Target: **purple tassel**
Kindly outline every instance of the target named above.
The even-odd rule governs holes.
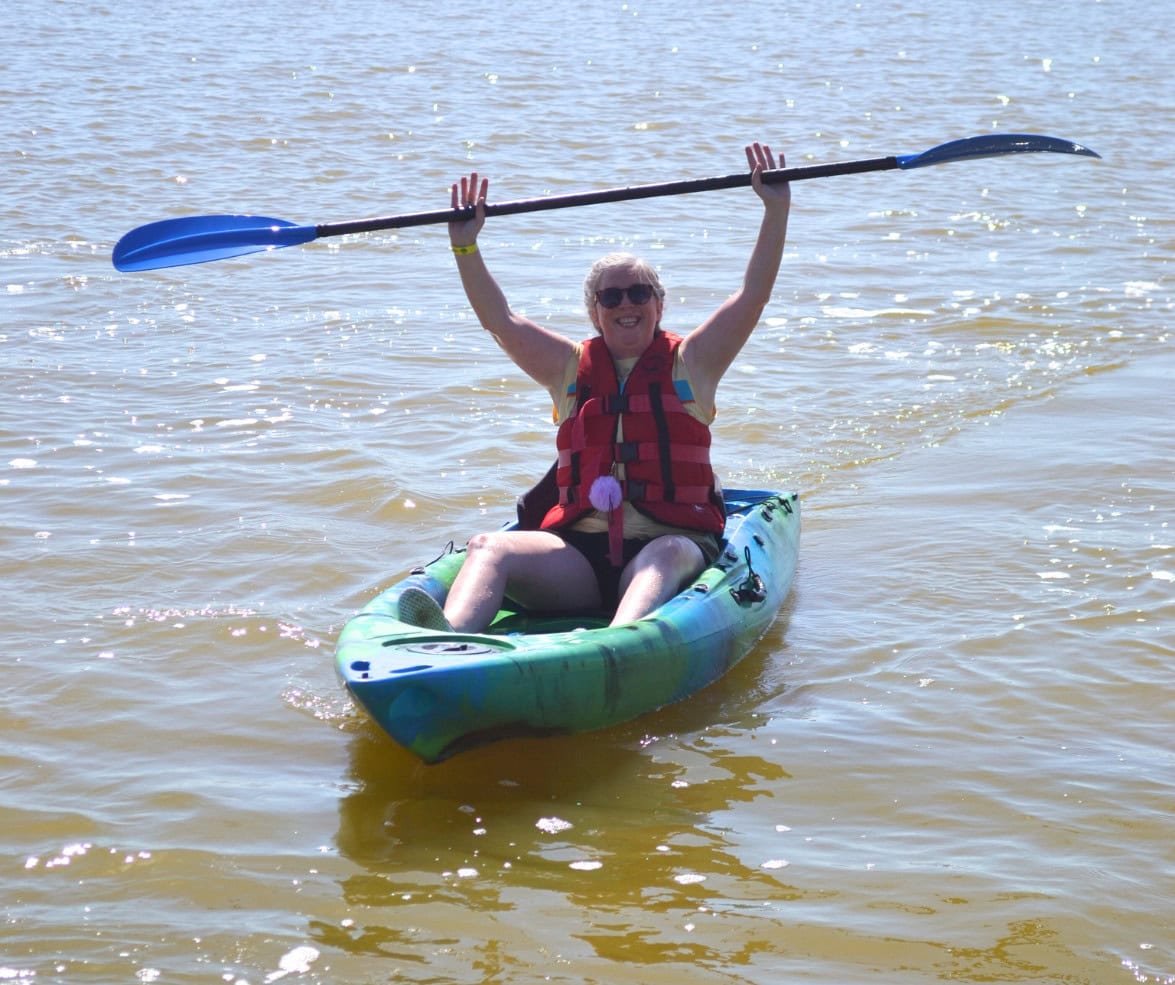
[[[619,482],[611,474],[595,478],[589,492],[589,500],[593,508],[608,515],[609,559],[613,565],[619,567],[623,560],[623,491]]]

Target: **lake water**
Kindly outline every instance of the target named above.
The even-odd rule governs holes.
[[[602,983],[1175,982],[1175,733],[1171,666],[1175,655],[1175,447],[1169,60],[1175,7],[1137,2],[754,3],[467,4],[410,2],[97,3],[15,0],[0,65],[4,125],[0,251],[0,550],[4,565],[0,899],[0,980],[21,983],[521,982]],[[797,183],[788,252],[769,311],[718,393],[717,463],[727,485],[799,490],[805,503],[802,561],[792,595],[764,643],[723,681],[692,700],[603,734],[499,744],[426,768],[399,751],[350,704],[333,672],[332,643],[347,616],[402,572],[510,514],[515,494],[544,471],[553,446],[547,399],[484,337],[464,302],[443,226],[380,232],[204,265],[121,275],[109,263],[116,239],[141,223],[188,214],[250,212],[310,224],[446,207],[450,181],[476,166],[497,201],[742,171],[744,142],[765,139],[797,165],[920,152],[949,139],[991,132],[1049,133],[1094,147],[1104,158],[1027,155]],[[669,288],[666,327],[688,332],[739,282],[761,209],[747,189],[490,220],[481,246],[515,306],[563,333],[587,335],[579,285],[593,258],[619,247],[653,258]]]

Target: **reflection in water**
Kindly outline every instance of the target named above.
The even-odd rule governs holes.
[[[617,729],[576,736],[501,742],[429,767],[420,763],[366,723],[350,738],[350,792],[341,798],[338,848],[361,870],[341,880],[345,901],[364,917],[342,927],[319,924],[312,929],[317,941],[355,953],[418,954],[423,943],[473,948],[486,961],[487,940],[500,940],[505,925],[609,961],[648,964],[721,964],[732,959],[728,947],[699,926],[747,905],[776,906],[806,895],[778,879],[786,863],[748,867],[734,840],[714,817],[765,795],[786,799],[787,771],[775,762],[737,750],[743,738],[763,723],[752,711],[762,698],[765,647],[699,697]],[[459,927],[470,927],[470,940],[452,933]],[[492,935],[477,928],[487,920],[495,926]],[[779,622],[769,639],[783,632]]]
[[[1045,893],[1004,893],[980,880],[960,881],[953,896],[926,892],[938,879],[891,871],[830,874],[813,864],[798,872],[783,858],[745,857],[755,833],[727,828],[727,820],[755,816],[745,805],[763,797],[775,812],[786,809],[795,778],[775,759],[745,754],[752,725],[703,726],[679,707],[654,716],[646,725],[695,727],[673,740],[651,738],[639,727],[590,735],[500,743],[431,767],[421,765],[369,726],[351,736],[350,792],[340,800],[339,849],[358,869],[339,882],[352,917],[340,925],[311,922],[314,942],[354,955],[394,960],[410,980],[476,980],[535,972],[509,955],[543,953],[572,980],[649,981],[650,974],[678,981],[761,981],[838,957],[844,969],[914,965],[954,981],[1038,981],[1043,969],[1072,968],[1076,977],[1086,959],[1064,944],[1063,929],[1037,915],[1053,904]],[[924,939],[926,928],[954,927],[952,942]],[[714,702],[737,712],[738,698],[729,693]],[[856,914],[847,927],[840,918],[847,910]]]

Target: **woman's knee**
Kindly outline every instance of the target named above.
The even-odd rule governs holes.
[[[493,532],[489,533],[478,533],[470,538],[466,546],[466,552],[470,557],[495,556],[503,553],[503,546],[500,533]]]

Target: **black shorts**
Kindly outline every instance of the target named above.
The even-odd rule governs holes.
[[[604,609],[610,611],[617,607],[619,600],[619,584],[621,575],[625,567],[650,541],[643,538],[627,538],[623,540],[622,561],[619,566],[613,565],[609,559],[609,536],[607,532],[588,533],[572,530],[550,531],[555,533],[571,546],[576,548],[587,559],[595,574]],[[716,560],[720,551],[719,537],[709,533],[703,542],[696,542],[703,553],[705,565],[709,566]]]

